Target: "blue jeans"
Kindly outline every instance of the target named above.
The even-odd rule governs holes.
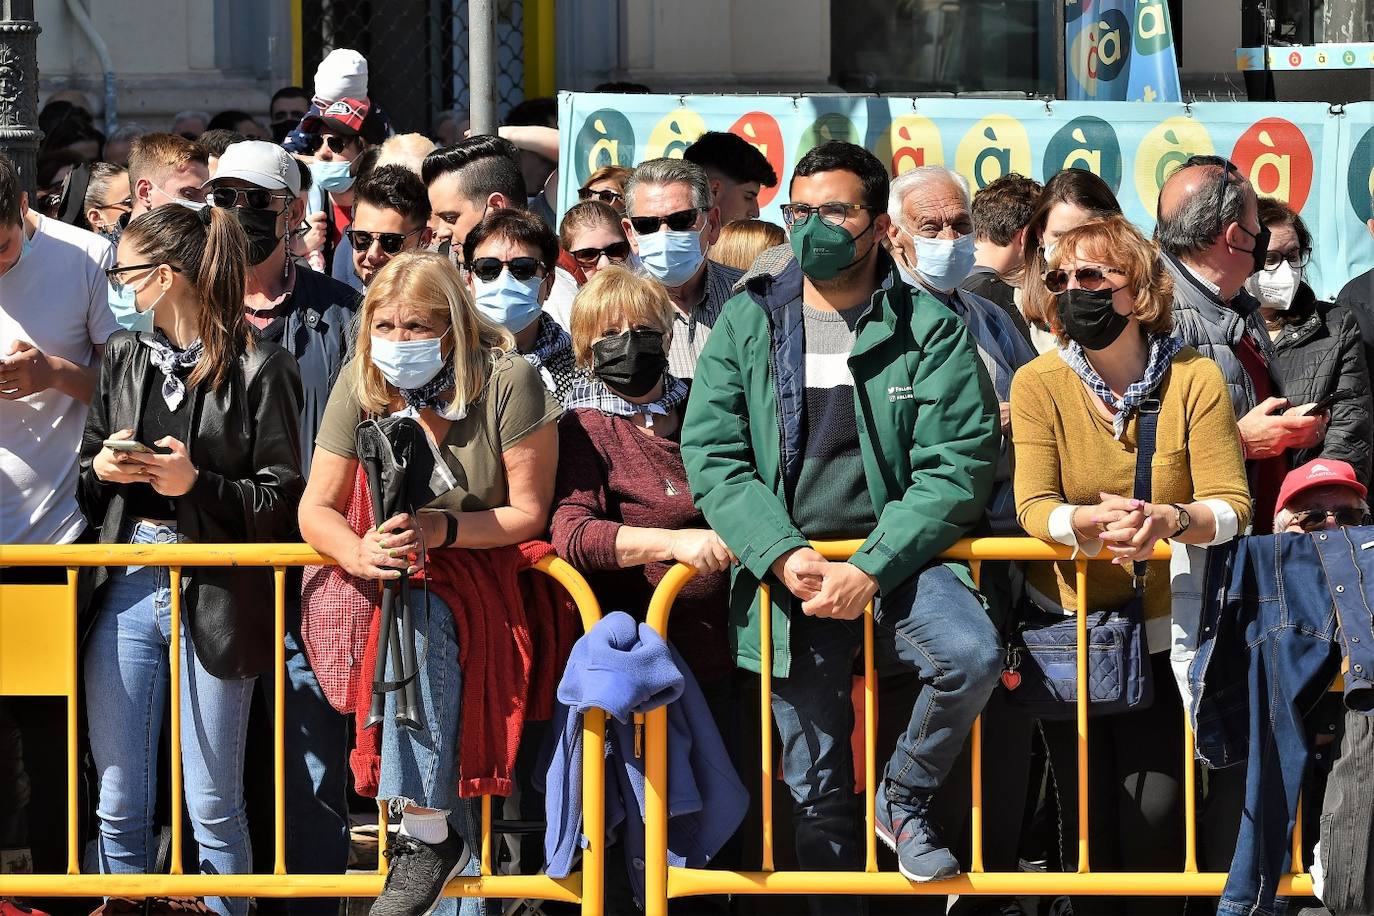
[[[875,605],[875,664],[880,674],[915,671],[921,685],[906,730],[899,738],[884,775],[890,791],[900,796],[929,795],[939,787],[961,751],[973,723],[997,683],[1003,660],[998,635],[980,599],[945,566],[937,564],[928,567]],[[843,621],[810,617],[797,612],[791,621],[791,676],[773,680],[773,711],[781,738],[783,775],[795,801],[796,851],[799,868],[810,871],[863,869],[863,845],[856,831],[854,781],[850,742],[854,719],[850,696],[852,665],[862,646],[863,620]],[[812,912],[863,913],[860,900],[833,898],[826,903],[811,897]]]
[[[406,804],[445,811],[451,830],[461,837],[472,855],[464,874],[477,875],[480,862],[480,802],[476,799],[460,800],[457,792],[458,758],[460,744],[462,677],[452,611],[433,591],[428,594],[428,610],[425,606],[426,591],[416,586],[411,592],[419,670],[416,681],[421,727],[417,731],[395,725],[396,702],[400,691],[387,692],[383,724],[378,798],[388,800],[393,818],[398,819]],[[444,898],[434,912],[438,916],[473,915],[483,913],[483,901],[473,898]],[[386,679],[400,680],[388,657]]]
[[[287,680],[286,685],[285,758],[287,837],[286,864],[292,874],[343,874],[346,870],[349,850],[348,771],[349,734],[347,717],[332,708],[322,690],[301,644],[298,609],[290,606],[292,590],[288,585],[288,626],[285,638]],[[294,916],[337,916],[339,898],[260,898],[258,908],[263,913],[288,913]],[[275,670],[260,680],[269,708],[274,708]]]
[[[163,567],[112,568],[103,603],[90,633],[84,656],[86,699],[92,751],[98,774],[99,858],[101,873],[148,873],[154,871],[157,847],[153,837],[158,742],[168,692],[171,596],[169,571]],[[181,686],[181,751],[186,802],[199,848],[199,871],[208,874],[238,874],[251,872],[251,854],[243,790],[243,765],[249,706],[255,678],[223,680],[208,674],[199,662],[183,618]],[[132,544],[175,543],[175,529],[141,522],[132,524]],[[248,899],[211,897],[206,902],[216,913],[237,916],[248,913]]]
[[[1289,856],[1289,836],[1295,820],[1297,798],[1310,753],[1303,718],[1339,671],[1342,636],[1362,652],[1368,646],[1371,589],[1364,585],[1374,577],[1374,551],[1365,549],[1374,533],[1370,528],[1342,528],[1297,535],[1254,536],[1209,549],[1201,619],[1203,640],[1189,674],[1193,690],[1198,755],[1213,766],[1226,766],[1247,758],[1244,807],[1227,882],[1217,911],[1220,916],[1262,916],[1285,912],[1287,901],[1274,897]],[[1351,665],[1367,665],[1360,654],[1351,653]]]

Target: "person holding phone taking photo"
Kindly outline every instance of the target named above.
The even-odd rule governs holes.
[[[116,293],[130,287],[137,312],[152,312],[151,331],[119,331],[108,340],[80,451],[79,500],[88,520],[100,526],[100,543],[269,542],[291,536],[301,491],[299,416],[302,394],[296,361],[277,344],[254,340],[244,316],[243,294],[249,242],[230,209],[166,206],[144,214],[129,223],[107,275]],[[256,676],[269,670],[273,657],[273,598],[271,570],[188,568],[182,574],[181,752],[186,796],[203,873],[234,874],[252,870],[242,776],[249,704]],[[159,567],[130,566],[98,569],[84,647],[85,690],[91,745],[98,774],[99,862],[101,873],[148,873],[157,866],[153,830],[159,733],[167,697],[171,599],[169,571]],[[246,914],[247,898],[209,898],[206,903],[219,914]]]

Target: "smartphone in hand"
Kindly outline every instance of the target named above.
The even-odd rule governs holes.
[[[156,454],[153,449],[135,440],[129,439],[107,439],[103,441],[103,446],[113,451],[133,453],[152,454]]]

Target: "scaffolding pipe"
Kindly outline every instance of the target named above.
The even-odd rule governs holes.
[[[78,0],[67,0],[67,10],[94,50],[101,65],[104,96],[103,100],[105,133],[107,137],[112,135],[117,128],[117,96],[114,66],[105,41],[95,27],[87,12]]]
[[[495,135],[497,131],[495,76],[497,71],[495,21],[495,10],[493,0],[469,0],[468,7],[470,120],[472,136]]]

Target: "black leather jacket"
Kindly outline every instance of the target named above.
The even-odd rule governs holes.
[[[238,369],[218,392],[203,384],[187,390],[193,399],[192,435],[186,445],[199,474],[190,492],[174,499],[179,540],[200,543],[266,543],[289,538],[295,530],[296,510],[305,485],[300,470],[299,414],[303,397],[296,361],[277,344],[260,342],[238,359]],[[271,569],[191,568],[183,570],[184,611],[196,654],[208,673],[220,678],[247,677],[268,671],[273,661],[274,596]],[[112,335],[105,346],[98,386],[91,403],[80,452],[79,502],[90,524],[99,526],[99,543],[117,543],[125,518],[124,486],[100,481],[91,465],[105,438],[122,428],[138,429],[146,385],[161,384],[161,373],[151,364],[149,348],[139,343],[140,334],[125,330]],[[107,570],[97,570],[94,586],[98,591],[109,576]],[[97,590],[93,604],[98,614],[102,597]]]

